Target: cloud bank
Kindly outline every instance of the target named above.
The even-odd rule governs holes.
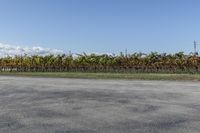
[[[39,46],[35,47],[25,47],[17,46],[6,44],[0,43],[0,56],[8,56],[23,55],[25,54],[30,55],[40,55],[42,56],[51,54],[56,55],[65,53],[61,50],[55,49],[46,48],[38,47]]]

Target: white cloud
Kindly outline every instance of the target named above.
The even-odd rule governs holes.
[[[10,55],[8,56],[21,55],[25,55],[23,54],[32,55],[43,55],[41,56],[46,55],[52,54],[54,55],[61,54],[65,53],[61,50],[55,49],[46,48],[38,47],[27,47],[15,46],[7,44],[0,43],[0,56],[5,56]]]

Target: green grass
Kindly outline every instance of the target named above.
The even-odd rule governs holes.
[[[21,76],[40,77],[49,77],[68,78],[78,78],[97,79],[130,79],[147,80],[189,80],[200,81],[200,74],[174,74],[148,73],[90,73],[72,72],[1,72],[0,75]]]

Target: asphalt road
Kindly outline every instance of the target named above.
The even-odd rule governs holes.
[[[12,77],[0,76],[0,133],[7,133],[200,133],[200,82],[151,81],[106,80],[72,79],[40,78],[32,78]]]

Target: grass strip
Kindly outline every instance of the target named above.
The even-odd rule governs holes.
[[[21,76],[40,77],[44,77],[67,78],[77,78],[96,79],[130,79],[147,80],[189,80],[200,81],[200,74],[173,74],[147,73],[93,73],[75,72],[0,72],[0,75],[15,76]]]

